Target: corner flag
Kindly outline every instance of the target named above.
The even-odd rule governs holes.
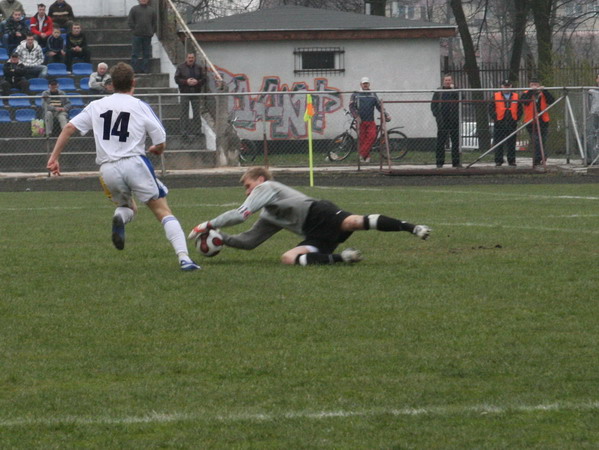
[[[314,115],[314,109],[311,94],[307,94],[306,99],[306,108],[304,116],[304,121],[307,122],[308,132],[309,156],[310,185],[310,187],[314,187],[313,164],[313,157],[312,134],[312,118]]]

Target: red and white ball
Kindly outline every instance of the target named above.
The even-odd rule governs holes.
[[[208,231],[203,233],[198,236],[195,243],[197,251],[204,256],[208,257],[212,257],[216,255],[220,252],[223,247],[223,239],[221,234],[216,230],[212,229]]]

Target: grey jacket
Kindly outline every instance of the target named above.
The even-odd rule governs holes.
[[[157,26],[157,15],[155,9],[148,5],[143,6],[141,5],[132,6],[128,16],[128,25],[134,36],[141,37],[151,37],[156,32]]]
[[[65,92],[59,89],[56,94],[52,94],[49,89],[42,93],[42,102],[44,114],[49,111],[55,112],[57,107],[64,107],[67,113],[71,109],[72,105],[68,97]]]

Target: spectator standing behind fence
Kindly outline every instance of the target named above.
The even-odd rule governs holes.
[[[495,92],[493,97],[493,101],[489,106],[489,111],[490,117],[494,120],[493,143],[495,145],[507,138],[509,138],[495,149],[495,165],[499,167],[504,163],[504,147],[506,151],[508,164],[511,166],[516,166],[516,134],[514,133],[517,128],[517,123],[522,115],[522,106],[519,100],[519,95],[511,90],[513,84],[508,80],[504,80],[501,85],[503,90]]]
[[[6,32],[5,39],[5,45],[10,55],[23,39],[24,40],[29,29],[21,11],[15,10],[10,18],[7,20],[5,28]]]
[[[542,87],[538,79],[531,79],[529,83],[529,89],[523,93],[521,99],[523,104],[524,122],[533,121],[526,126],[530,136],[531,145],[534,150],[533,159],[533,167],[543,163],[543,159],[547,157],[547,149],[545,145],[547,139],[550,121],[550,117],[548,112],[540,113],[555,101],[551,93]],[[538,121],[539,129],[537,129],[537,124],[535,120],[535,104],[538,115]],[[541,145],[543,150],[541,152]]]
[[[71,32],[67,34],[65,50],[66,55],[65,62],[68,71],[72,71],[73,60],[78,59],[83,62],[90,63],[90,54],[85,34],[81,30],[81,25],[78,23],[73,23]]]
[[[352,94],[349,105],[350,111],[358,124],[358,136],[360,161],[366,163],[370,162],[370,151],[376,139],[377,132],[374,114],[375,107],[381,113],[381,104],[380,100],[376,94],[370,91],[370,81],[368,77],[363,77],[360,82],[361,90]],[[385,118],[387,122],[391,120],[389,115],[385,113]]]
[[[105,95],[113,93],[113,89],[111,76],[108,72],[108,66],[105,62],[100,62],[97,67],[97,71],[92,73],[90,76],[89,83],[90,90],[95,94]]]
[[[53,30],[52,35],[48,38],[46,46],[46,63],[64,63],[65,58],[64,41],[62,37],[60,28],[56,26]]]
[[[588,106],[589,110],[587,132],[587,163],[591,163],[596,158],[599,153],[599,74],[596,75],[596,82],[597,88],[590,89],[588,92]]]
[[[35,38],[42,48],[46,46],[47,40],[52,34],[52,31],[54,27],[53,20],[46,13],[46,8],[45,4],[41,3],[37,5],[38,10],[37,14],[31,17],[30,22],[30,31],[34,34]]]
[[[54,125],[54,119],[58,120],[62,131],[68,122],[68,113],[71,108],[71,104],[65,92],[59,89],[59,83],[55,80],[50,80],[49,85],[49,89],[42,93],[42,104],[44,112],[46,135],[51,137]]]
[[[49,8],[48,15],[52,18],[53,22],[61,28],[67,30],[65,31],[70,31],[72,25],[75,19],[72,7],[64,0],[56,0]]]
[[[433,94],[431,106],[431,110],[436,120],[437,124],[436,159],[437,168],[443,167],[445,160],[445,146],[449,138],[451,142],[452,167],[461,167],[460,159],[459,140],[459,93],[455,90],[455,86],[451,75],[444,75],[441,87],[442,91],[438,91]]]
[[[187,95],[180,96],[181,113],[180,132],[184,139],[189,139],[192,134],[202,135],[201,126],[200,100],[199,96],[192,96],[187,94],[196,94],[201,93],[205,81],[205,77],[203,69],[196,61],[196,57],[194,53],[188,53],[185,62],[177,67],[174,77],[179,89],[180,93]],[[193,118],[196,123],[191,128],[191,123],[189,115],[189,107],[191,103]]]
[[[35,39],[33,33],[29,32],[26,37],[26,38],[15,50],[19,55],[21,61],[25,67],[26,70],[25,75],[28,79],[40,77],[45,79],[48,70],[44,64],[44,56],[42,48]]]
[[[131,8],[128,17],[128,25],[132,32],[132,50],[131,65],[136,73],[149,73],[149,66],[152,53],[151,40],[157,28],[157,15],[155,9],[148,4],[150,0],[139,0],[139,4]]]
[[[11,56],[9,60],[3,65],[4,76],[4,80],[0,82],[0,86],[3,96],[8,96],[11,88],[19,89],[22,93],[29,94],[29,83],[25,76],[25,67],[19,60],[19,54],[15,52]]]

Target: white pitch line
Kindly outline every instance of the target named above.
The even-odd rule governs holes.
[[[253,413],[241,414],[213,415],[206,413],[164,413],[152,412],[142,416],[111,417],[103,416],[75,416],[53,417],[21,418],[0,420],[0,428],[31,426],[82,425],[110,425],[164,423],[205,421],[218,421],[227,423],[240,422],[269,422],[281,420],[299,420],[303,419],[318,420],[357,417],[366,417],[388,415],[399,417],[404,416],[461,416],[473,414],[485,415],[563,411],[593,412],[599,410],[599,401],[575,402],[558,402],[534,405],[514,405],[502,406],[486,404],[469,406],[436,406],[417,408],[378,408],[365,410],[301,411],[273,413]]]
[[[474,223],[470,222],[460,223],[440,223],[430,222],[429,225],[447,226],[454,227],[470,227],[493,228],[500,228],[511,229],[540,231],[557,232],[576,233],[580,231],[576,229],[556,228],[539,226],[521,225],[506,225],[494,223],[489,224],[483,223]],[[599,234],[599,230],[585,230],[585,234]]]

